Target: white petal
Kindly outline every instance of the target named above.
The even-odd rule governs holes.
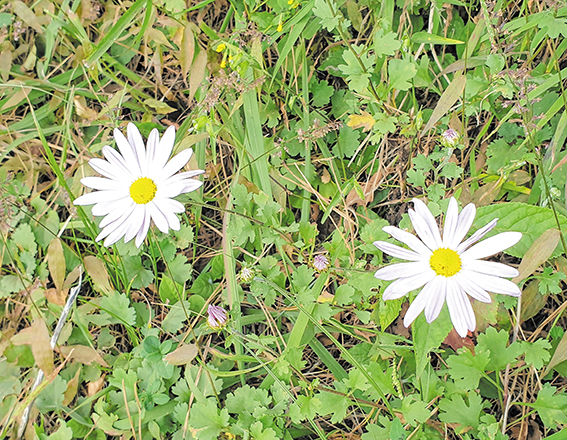
[[[436,305],[439,301],[442,308],[445,296],[445,284],[441,276],[437,276],[428,283],[427,283],[411,304],[404,317],[404,326],[408,327],[419,315],[423,310],[428,308],[431,309],[431,305]],[[439,312],[430,320],[426,320],[429,322],[436,318]]]
[[[108,247],[112,245],[118,241],[125,235],[127,228],[127,224],[126,222],[121,224],[120,225],[117,229],[107,236],[107,237],[104,242],[104,246]]]
[[[158,189],[156,193],[156,197],[167,198],[172,198],[182,194],[185,187],[185,184],[181,182],[178,182],[173,184],[158,184]]]
[[[172,199],[154,199],[154,203],[156,207],[165,217],[170,228],[174,230],[180,230],[180,223],[178,218],[173,211],[172,206],[169,202]]]
[[[159,143],[159,131],[155,128],[151,130],[151,131],[147,140],[146,153],[146,162],[147,170],[154,166],[154,159]]]
[[[194,191],[200,188],[203,184],[203,182],[197,180],[191,179],[187,181],[186,180],[186,184],[184,190],[183,188],[183,193],[186,193]]]
[[[409,263],[404,263],[392,264],[381,268],[376,272],[374,276],[378,279],[389,281],[399,278],[406,278],[418,272],[422,272],[428,269],[428,264],[425,262],[411,262]]]
[[[401,298],[409,292],[419,288],[433,279],[436,275],[434,271],[430,269],[426,270],[427,271],[417,273],[409,277],[399,279],[391,283],[385,290],[383,294],[383,299],[388,300]]]
[[[455,233],[457,227],[458,221],[458,205],[456,199],[451,196],[448,206],[444,221],[443,238],[443,246],[453,249],[453,245]]]
[[[425,222],[430,231],[431,235],[435,241],[436,245],[432,250],[436,248],[441,247],[443,243],[440,236],[439,227],[434,217],[423,201],[419,199],[413,199],[412,201],[414,205],[415,210]]]
[[[476,215],[476,208],[473,203],[469,203],[469,204],[465,206],[459,215],[456,228],[450,248],[455,249],[468,233]]]
[[[521,291],[516,284],[509,280],[476,272],[461,271],[461,273],[467,276],[471,282],[474,282],[478,286],[488,292],[508,295],[517,297],[521,295]]]
[[[493,255],[511,247],[520,241],[523,235],[519,232],[503,232],[487,239],[475,245],[461,254],[463,260],[471,260],[484,258]]]
[[[74,205],[86,205],[95,204],[101,202],[106,202],[119,199],[124,197],[124,192],[115,190],[107,190],[105,191],[95,191],[81,196],[74,200]]]
[[[89,160],[89,165],[96,171],[105,177],[118,181],[124,181],[131,175],[129,171],[118,165],[115,165],[103,159],[99,158],[94,158]]]
[[[128,141],[137,158],[140,169],[143,176],[147,175],[148,171],[145,146],[144,141],[137,127],[132,123],[127,124],[127,133]]]
[[[454,275],[456,281],[466,293],[475,299],[482,302],[487,303],[491,303],[492,299],[486,290],[482,288],[477,284],[475,282],[475,274],[465,270],[461,270],[458,274]]]
[[[124,237],[124,241],[128,242],[134,238],[142,227],[145,216],[145,205],[136,205],[131,215],[130,215],[127,227],[127,230]]]
[[[158,145],[154,154],[154,158],[153,167],[160,170],[163,169],[166,163],[172,152],[175,141],[175,126],[170,126],[165,132],[160,140]]]
[[[507,278],[513,278],[519,275],[518,270],[514,268],[504,264],[496,262],[481,260],[466,260],[462,259],[463,265],[462,267],[463,269],[495,276]]]
[[[119,182],[115,180],[110,179],[101,177],[85,177],[81,179],[81,183],[89,188],[99,190],[119,190],[124,188],[124,185]]]
[[[124,159],[124,161],[127,165],[131,173],[136,176],[141,176],[141,171],[137,156],[132,148],[131,144],[129,142],[120,130],[116,128],[114,131],[114,137],[117,145]]]
[[[394,257],[412,261],[423,261],[424,259],[422,256],[410,250],[405,249],[387,242],[381,241],[375,241],[373,244],[379,249],[384,252]]]
[[[431,252],[415,235],[393,226],[386,226],[382,228],[385,232],[389,234],[397,240],[405,244],[413,250],[426,258],[430,258]]]
[[[167,182],[169,183],[170,181],[175,180],[175,181],[180,180],[192,178],[194,177],[205,173],[205,170],[201,170],[197,169],[198,170],[187,171],[179,173],[169,178]]]
[[[134,176],[128,164],[120,154],[113,148],[109,146],[104,146],[102,151],[104,155],[107,160],[105,163],[112,167],[112,171],[114,175],[112,178],[119,181],[132,179]]]
[[[450,278],[448,278],[446,299],[452,322],[458,334],[463,338],[467,336],[467,330],[475,331],[476,326],[476,321],[473,309],[468,298],[455,281]]]
[[[147,211],[150,215],[153,221],[160,231],[164,233],[168,233],[168,222],[166,218],[157,207],[153,201],[146,205]]]
[[[432,251],[438,247],[436,242],[434,238],[431,234],[430,230],[425,220],[418,214],[412,208],[407,211],[415,231],[424,244]]]
[[[144,215],[143,224],[138,233],[136,236],[135,244],[137,248],[139,248],[147,235],[149,228],[151,219],[149,214],[146,209],[145,211],[144,209]]]
[[[154,202],[161,207],[163,207],[162,210],[165,209],[172,212],[177,213],[181,213],[185,212],[185,207],[183,204],[176,200],[168,198],[155,197]]]
[[[192,154],[192,149],[186,149],[181,152],[172,158],[159,172],[160,173],[155,175],[156,182],[159,184],[169,178],[176,173],[187,164]]]
[[[109,214],[113,212],[122,210],[124,207],[133,202],[129,195],[126,197],[112,201],[106,202],[100,202],[93,206],[91,211],[93,215],[98,216],[104,216]]]
[[[464,251],[469,247],[478,241],[483,237],[491,230],[496,226],[498,219],[494,219],[486,225],[478,230],[470,237],[459,245],[456,249],[457,253],[461,254]]]
[[[447,286],[446,277],[440,276],[436,276],[429,284],[432,292],[429,300],[426,305],[425,310],[425,314],[426,320],[429,324],[438,317],[441,311],[446,299],[446,294]]]
[[[111,212],[104,217],[100,223],[98,227],[104,228],[113,223],[119,219],[123,219],[127,217],[131,215],[137,205],[130,199],[124,203],[124,205]],[[125,221],[121,220],[119,221]]]

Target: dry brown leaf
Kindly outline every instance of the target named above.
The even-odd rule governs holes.
[[[68,288],[61,291],[55,288],[49,288],[44,291],[44,295],[48,302],[58,305],[63,306],[65,305],[68,294]]]
[[[547,301],[548,295],[543,295],[539,293],[539,280],[533,280],[522,289],[521,302],[521,323],[533,317],[539,313],[545,305]]]
[[[177,349],[170,353],[165,356],[164,360],[171,365],[183,365],[188,364],[196,357],[198,353],[198,347],[194,344],[183,344],[185,345],[180,345]]]
[[[383,174],[381,170],[380,170],[373,174],[367,182],[361,185],[364,197],[364,200],[361,199],[358,194],[354,188],[348,193],[346,200],[346,205],[351,206],[355,204],[367,206],[367,204],[373,201],[375,191],[379,187],[383,180]]]
[[[534,241],[524,256],[518,268],[519,275],[512,280],[512,282],[517,283],[531,275],[541,265],[547,261],[559,243],[560,237],[560,233],[558,229],[548,229]]]
[[[555,351],[554,354],[546,368],[546,369],[542,377],[544,377],[557,365],[562,362],[567,360],[567,333],[564,334]]]
[[[109,367],[109,366],[96,350],[88,346],[80,345],[72,345],[70,346],[64,346],[60,347],[61,354],[65,357],[68,357],[81,363],[86,365],[90,365],[94,362],[96,362],[102,366]]]
[[[89,397],[93,396],[97,393],[103,388],[105,381],[105,375],[102,375],[100,378],[93,382],[91,382],[87,383],[87,393]]]
[[[110,293],[111,290],[108,273],[102,261],[94,256],[88,256],[84,258],[84,264],[86,271],[93,281],[96,287],[102,289],[103,293]]]
[[[79,382],[80,372],[81,374],[81,368],[78,369],[74,377],[68,381],[66,390],[64,396],[63,405],[68,406],[73,400],[77,394]]]
[[[189,83],[189,92],[188,101],[191,102],[196,92],[200,86],[205,77],[206,68],[207,62],[207,51],[201,48],[194,61],[192,67],[190,74]]]
[[[183,75],[184,82],[187,86],[187,78],[191,70],[191,66],[193,62],[195,51],[195,38],[193,30],[193,25],[187,22],[183,30],[183,36],[182,41],[180,47],[180,63]]]
[[[52,239],[47,251],[47,258],[48,268],[55,286],[59,292],[62,290],[65,279],[66,269],[65,259],[61,242],[59,238],[57,237]]]
[[[49,333],[45,323],[42,319],[36,319],[31,326],[22,330],[16,335],[11,340],[14,345],[30,345],[35,361],[38,366],[44,373],[47,376],[54,370],[54,358],[51,346]]]

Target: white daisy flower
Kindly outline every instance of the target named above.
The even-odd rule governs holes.
[[[407,328],[423,310],[428,323],[436,319],[446,301],[454,327],[460,336],[465,338],[467,330],[474,331],[476,327],[476,320],[468,295],[479,301],[487,303],[491,302],[490,292],[520,297],[521,292],[516,284],[504,278],[516,277],[519,273],[516,269],[500,263],[480,260],[514,246],[522,237],[521,232],[503,232],[476,244],[483,237],[496,226],[498,218],[476,231],[471,237],[463,241],[472,224],[477,211],[473,204],[467,204],[459,215],[457,201],[451,197],[445,218],[442,238],[434,216],[420,199],[413,199],[415,210],[409,208],[410,219],[419,238],[396,227],[387,226],[382,229],[411,249],[407,249],[382,241],[373,242],[380,250],[392,256],[411,261],[407,263],[393,264],[380,269],[375,273],[375,277],[382,280],[395,280],[385,290],[383,294],[384,301],[401,298],[409,292],[424,286],[407,310],[403,323]]]
[[[74,201],[75,205],[94,205],[91,212],[96,216],[105,216],[100,223],[101,233],[96,237],[96,241],[106,238],[103,245],[110,246],[123,237],[125,243],[136,237],[135,245],[139,248],[146,236],[152,219],[160,231],[167,233],[169,229],[180,230],[180,222],[176,214],[185,211],[184,205],[172,198],[197,189],[204,183],[192,178],[203,173],[203,169],[176,173],[186,165],[193,153],[192,149],[185,149],[168,161],[173,149],[175,138],[175,128],[171,125],[160,139],[158,129],[153,129],[148,138],[146,147],[139,131],[133,123],[127,125],[127,139],[118,128],[114,130],[114,136],[120,153],[109,146],[104,146],[102,151],[106,159],[94,158],[89,161],[89,165],[105,177],[86,177],[81,180],[82,184],[97,191],[80,196]]]

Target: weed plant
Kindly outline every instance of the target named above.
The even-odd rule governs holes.
[[[266,0],[13,0],[0,3],[0,438],[54,440],[101,439],[362,439],[550,439],[567,439],[567,261],[566,257],[567,113],[567,3],[563,0],[446,0]],[[498,218],[492,234],[515,231],[523,234],[519,243],[489,258],[519,270],[513,281],[521,290],[520,298],[490,293],[491,302],[472,301],[476,322],[463,337],[456,333],[446,304],[430,324],[421,313],[407,329],[403,318],[420,289],[396,300],[382,298],[390,282],[374,278],[374,272],[397,259],[382,253],[372,242],[398,243],[382,227],[393,225],[414,233],[407,211],[418,197],[440,222],[451,198],[478,208],[469,235]],[[116,145],[114,129],[124,132],[131,121],[146,139],[155,127],[162,135],[169,126],[176,127],[175,153],[191,148],[195,151],[184,170],[204,170],[201,189],[175,197],[184,206],[179,229],[163,233],[152,224],[141,246],[121,240],[108,247],[98,240],[101,218],[72,201],[89,191],[80,179],[98,175],[87,163]]]

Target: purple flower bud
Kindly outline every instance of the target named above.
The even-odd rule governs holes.
[[[227,323],[228,319],[226,311],[221,307],[210,304],[207,311],[208,313],[208,325],[214,330],[219,330],[225,327]]]
[[[329,266],[329,261],[327,257],[323,255],[316,255],[314,258],[313,262],[313,266],[317,271],[321,272],[327,270]]]
[[[459,142],[460,138],[460,137],[459,133],[455,130],[451,128],[447,129],[442,135],[442,142],[444,146],[449,147],[455,147],[458,142]]]

